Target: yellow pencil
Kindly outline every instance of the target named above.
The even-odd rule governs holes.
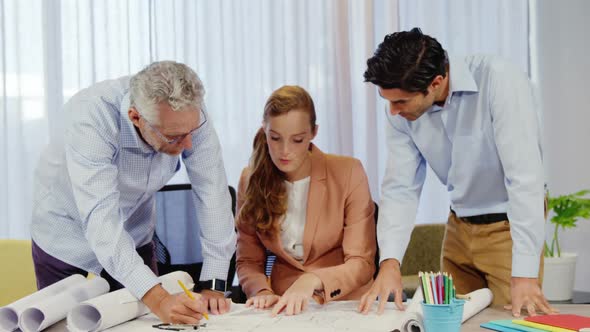
[[[192,294],[185,286],[180,279],[179,281],[178,279],[178,283],[181,287],[185,293],[190,299],[195,300],[194,296]],[[208,314],[205,312],[202,313],[205,318],[205,319],[209,320]]]

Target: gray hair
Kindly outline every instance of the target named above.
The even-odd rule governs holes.
[[[151,64],[132,77],[130,81],[130,106],[135,108],[150,124],[158,124],[157,110],[156,105],[161,102],[167,102],[174,111],[182,111],[191,110],[185,106],[197,106],[199,110],[203,108],[205,90],[201,81],[197,75],[191,68],[184,64],[171,61],[160,61]]]

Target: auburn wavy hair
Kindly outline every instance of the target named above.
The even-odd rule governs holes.
[[[245,201],[238,214],[237,223],[241,225],[253,227],[258,232],[271,235],[277,234],[280,230],[281,217],[287,212],[287,194],[284,182],[286,178],[285,174],[277,168],[271,159],[264,129],[260,128],[254,138],[252,155],[250,159],[250,176],[245,193]],[[310,125],[313,132],[316,127],[316,115],[313,100],[306,90],[298,86],[289,86],[285,85],[274,91],[268,99],[264,107],[263,124],[267,123],[269,118],[285,114],[292,110],[301,110],[309,113]]]

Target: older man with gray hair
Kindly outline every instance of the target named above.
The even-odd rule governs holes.
[[[223,285],[235,246],[235,236],[230,197],[218,139],[211,122],[207,122],[203,99],[204,89],[199,77],[186,65],[169,61],[155,62],[133,76],[100,82],[76,94],[64,106],[65,125],[63,135],[52,140],[42,156],[35,177],[35,198],[31,229],[35,270],[39,289],[77,273],[86,275],[90,272],[105,277],[113,290],[124,287],[141,300],[164,322],[179,323],[196,323],[208,309],[204,301],[191,300],[187,295],[171,295],[159,285],[152,238],[155,225],[154,193],[166,184],[180,167],[180,155],[185,165],[192,187],[200,229],[204,261],[200,279],[203,284]],[[228,312],[229,304],[217,287],[201,292],[213,314]]]

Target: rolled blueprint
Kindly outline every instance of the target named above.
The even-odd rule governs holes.
[[[21,313],[26,309],[49,298],[62,292],[67,289],[79,284],[83,283],[87,280],[84,276],[77,274],[61,280],[34,293],[1,308],[0,309],[0,331],[6,331],[10,332],[15,331],[18,327],[18,320]]]
[[[470,299],[465,302],[464,307],[462,322],[464,322],[478,313],[490,305],[493,299],[493,295],[490,289],[486,288],[483,288],[467,294]]]
[[[419,287],[416,291],[409,305],[406,309],[406,313],[403,317],[401,325],[397,331],[410,332],[420,331],[425,331],[423,324],[423,317],[421,304],[424,300],[421,287]]]
[[[79,304],[72,309],[67,316],[67,326],[70,331],[91,332],[97,332],[136,318],[146,314],[150,311],[141,301],[137,299],[126,289],[122,289],[89,300]],[[183,292],[177,281],[180,280],[190,288],[194,285],[193,280],[188,273],[181,271],[176,271],[159,277],[163,288],[172,294],[175,294]]]
[[[22,331],[27,332],[35,332],[40,331],[53,324],[65,318],[68,312],[78,304],[82,302],[109,292],[109,285],[107,281],[99,276],[94,278],[73,286],[54,296],[48,298],[26,309],[20,314],[19,321],[19,326]]]

